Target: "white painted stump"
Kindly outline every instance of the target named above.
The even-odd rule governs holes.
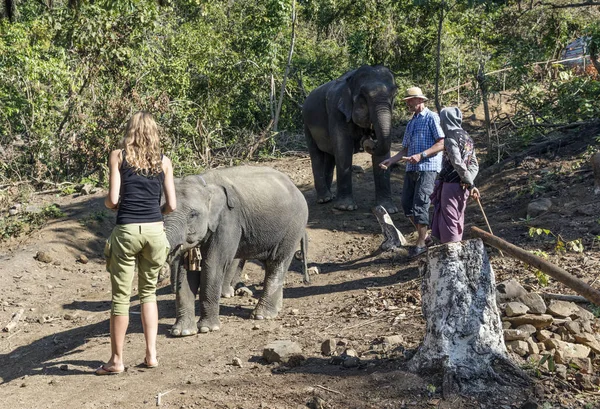
[[[444,398],[457,393],[475,394],[485,392],[494,382],[500,386],[515,386],[528,384],[526,375],[510,361],[503,339],[503,332],[499,311],[496,304],[495,289],[495,277],[482,241],[478,238],[468,241],[444,244],[429,249],[422,281],[422,309],[426,325],[426,333],[423,343],[409,363],[409,369],[416,372],[433,373],[441,373],[443,377],[442,389]]]
[[[384,251],[394,250],[402,246],[406,246],[407,242],[405,238],[399,230],[395,226],[391,218],[386,210],[383,206],[379,205],[372,209],[381,227],[384,238],[384,242],[379,247]]]

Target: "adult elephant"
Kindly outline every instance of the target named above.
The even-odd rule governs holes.
[[[252,314],[255,319],[275,318],[282,307],[284,278],[299,243],[303,252],[305,281],[309,281],[306,266],[306,228],[308,217],[308,208],[304,196],[286,175],[271,168],[262,167],[242,166],[212,170],[200,175],[188,176],[175,182],[178,209],[164,217],[166,234],[171,247],[170,259],[172,279],[176,294],[176,321],[171,330],[173,336],[184,336],[219,330],[219,300],[221,295],[233,295],[232,285],[239,276],[245,260],[256,259],[262,261],[265,266],[264,290]],[[182,261],[184,252],[198,246],[201,254],[201,272],[185,270]],[[200,319],[196,324],[195,309],[195,299],[199,293]]]
[[[365,139],[364,149],[371,154],[377,204],[382,205],[390,214],[398,211],[391,198],[390,171],[379,168],[379,163],[390,156],[392,111],[394,98],[397,91],[393,75],[389,69],[383,66],[371,66],[365,65],[319,87],[310,93],[303,104],[304,129],[311,162],[318,203],[328,202],[335,198],[334,207],[341,210],[357,210],[352,191],[352,155],[357,152]],[[336,169],[337,197],[331,193],[334,166]],[[372,135],[375,141],[369,140]]]

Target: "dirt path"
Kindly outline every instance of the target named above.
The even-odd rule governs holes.
[[[292,265],[284,291],[284,307],[279,319],[253,322],[249,317],[255,299],[246,296],[221,300],[222,331],[185,338],[171,338],[168,330],[174,322],[174,298],[169,286],[160,287],[158,301],[160,318],[158,346],[160,366],[154,370],[141,367],[144,348],[138,303],[134,300],[125,350],[126,374],[106,377],[93,376],[93,370],[109,357],[108,321],[110,305],[110,284],[102,256],[103,243],[113,227],[114,216],[101,205],[105,193],[75,197],[37,197],[38,203],[58,203],[68,217],[54,220],[28,237],[0,244],[0,326],[4,326],[20,308],[25,316],[14,331],[0,333],[0,408],[135,408],[156,407],[159,394],[161,406],[177,408],[305,408],[308,403],[315,408],[518,408],[535,390],[520,390],[511,395],[491,393],[478,401],[460,396],[453,401],[443,401],[437,388],[440,379],[417,376],[404,371],[405,355],[418,346],[425,330],[420,308],[419,262],[376,252],[382,239],[380,227],[370,210],[374,203],[370,160],[367,154],[356,154],[354,162],[367,172],[354,172],[355,192],[359,208],[356,212],[338,212],[329,204],[316,206],[309,157],[293,157],[268,164],[288,174],[304,193],[310,208],[309,227],[309,265],[319,269],[310,286],[303,285],[299,262]],[[520,175],[510,174],[501,181],[481,185],[488,217],[502,237],[517,243],[527,239],[525,226],[516,219],[523,200],[510,194],[515,189],[498,186],[520,186]],[[301,344],[305,360],[294,366],[269,365],[261,358],[264,347],[273,340],[289,339]],[[534,287],[537,281],[521,264],[493,255],[492,262],[499,280],[514,276]],[[333,337],[338,343],[338,352],[351,348],[359,354],[360,366],[347,368],[321,354],[321,343]],[[572,255],[577,274],[587,277],[597,273],[600,257],[597,246],[582,255]],[[243,281],[255,292],[261,292],[262,268],[250,262]],[[469,222],[486,228],[478,209],[471,205],[467,211]],[[393,169],[393,192],[399,203],[402,171]],[[401,232],[411,233],[411,225],[401,214],[392,216]],[[381,338],[401,334],[402,343],[391,348],[382,344]],[[594,215],[571,217],[569,223],[588,223]],[[50,256],[47,263],[34,259],[40,251]],[[547,394],[549,401],[558,402],[558,395]],[[233,365],[234,358],[239,358],[243,366]],[[577,237],[577,224],[569,229]],[[566,290],[554,284],[556,292]],[[568,407],[580,407],[575,400]]]

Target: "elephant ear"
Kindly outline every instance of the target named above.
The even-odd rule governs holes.
[[[351,90],[349,84],[349,80],[353,77],[348,77],[340,86],[339,98],[337,105],[338,109],[345,115],[346,122],[350,122],[352,118],[353,104],[353,98]]]
[[[224,185],[223,188],[225,192],[226,200],[228,208],[231,209],[238,207],[239,207],[240,203],[239,196],[236,188],[232,185]]]
[[[208,212],[207,220],[208,226],[208,230],[214,232],[218,226],[222,212],[241,206],[238,192],[233,183],[228,179],[226,179],[217,184],[208,186],[209,191]]]
[[[206,227],[208,231],[215,232],[218,226],[220,218],[222,213],[225,209],[226,203],[226,196],[221,186],[215,185],[208,185],[207,189],[207,193],[208,199],[206,213]]]

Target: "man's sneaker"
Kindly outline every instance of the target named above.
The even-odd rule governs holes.
[[[425,245],[424,247],[414,246],[409,251],[408,257],[412,259],[417,257],[426,252],[427,252],[427,248]]]

